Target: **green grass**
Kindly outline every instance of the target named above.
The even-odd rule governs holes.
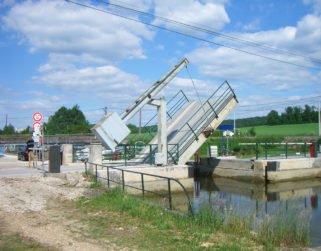
[[[174,214],[148,204],[141,199],[133,197],[123,193],[119,190],[114,190],[105,192],[105,193],[89,201],[85,199],[79,201],[78,205],[84,212],[86,216],[88,211],[96,216],[82,219],[86,225],[89,225],[88,233],[94,238],[100,239],[107,237],[118,245],[140,250],[157,250],[256,250],[259,245],[249,237],[249,232],[244,231],[234,234],[224,230],[222,216],[214,215],[205,209],[195,216]],[[116,236],[112,234],[116,231],[121,232]]]
[[[170,213],[160,208],[152,206],[139,198],[133,197],[123,192],[119,189],[107,191],[101,195],[92,199],[82,199],[78,201],[78,206],[85,216],[81,219],[88,228],[85,232],[92,238],[98,239],[108,238],[121,247],[128,247],[140,250],[150,250],[151,246],[155,250],[259,250],[274,250],[279,246],[284,244],[282,236],[286,236],[286,243],[288,247],[295,243],[295,246],[306,245],[306,240],[296,239],[289,242],[288,235],[283,234],[287,231],[293,232],[293,229],[286,229],[287,224],[285,224],[285,229],[280,233],[275,231],[263,238],[259,231],[256,237],[251,232],[252,219],[250,217],[246,218],[234,217],[225,217],[220,214],[213,214],[211,208],[206,208],[202,209],[194,215],[183,215]],[[263,230],[264,231],[271,228],[268,223]],[[281,235],[277,237],[274,235]]]
[[[156,132],[155,132],[151,134],[147,133],[140,133],[142,134],[134,133],[130,133],[132,134],[128,135],[127,140],[128,140],[128,144],[135,144],[137,142],[145,142],[143,143],[148,144],[153,138],[156,134]]]
[[[299,124],[287,125],[265,126],[255,126],[254,129],[255,127],[256,136],[314,136],[318,135],[318,123],[309,123],[307,124]],[[239,128],[241,132],[241,133],[245,133],[251,129],[253,127],[242,127],[244,128]]]

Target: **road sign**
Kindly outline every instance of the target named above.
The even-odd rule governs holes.
[[[32,117],[33,117],[34,121],[41,121],[42,119],[42,114],[39,112],[35,112]]]
[[[228,130],[223,132],[223,136],[227,137],[231,137],[235,134],[231,131]]]
[[[36,132],[34,132],[32,137],[35,143],[39,143],[40,139],[39,133],[38,135]]]
[[[33,127],[34,131],[40,132],[40,131],[42,127],[41,123],[39,121],[35,121],[33,124]]]
[[[232,125],[220,125],[218,128],[219,130],[224,131],[229,130],[233,130],[234,128],[234,126]]]

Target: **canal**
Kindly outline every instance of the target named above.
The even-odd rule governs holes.
[[[252,183],[223,178],[206,178],[202,177],[194,180],[193,199],[194,210],[197,211],[204,207],[208,207],[215,213],[223,214],[228,217],[235,216],[251,220],[255,232],[257,226],[264,224],[264,222],[271,222],[278,227],[299,228],[306,229],[309,233],[311,247],[321,247],[321,209],[318,201],[321,197],[321,179],[286,182],[272,184]]]

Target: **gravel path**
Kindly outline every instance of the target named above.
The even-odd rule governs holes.
[[[39,173],[33,174],[15,175],[11,176],[7,174],[4,176],[0,176],[0,224],[3,231],[21,234],[23,237],[30,238],[44,245],[59,250],[114,250],[120,249],[106,240],[102,243],[95,240],[88,239],[84,239],[81,234],[84,228],[78,220],[73,217],[68,217],[72,212],[65,206],[71,201],[85,195],[89,195],[92,190],[87,188],[89,184],[83,177],[81,173],[73,172],[74,173],[52,174],[45,174]],[[0,160],[0,170],[7,169],[15,170],[18,168],[26,168],[22,165],[28,165],[28,163],[19,161],[11,157],[2,157]],[[70,207],[70,210],[75,210],[75,207]]]

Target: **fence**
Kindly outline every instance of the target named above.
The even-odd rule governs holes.
[[[149,150],[144,152],[145,145],[139,144],[140,145],[134,144],[120,144],[117,148],[115,152],[111,152],[103,155],[103,160],[111,161],[115,160],[119,161],[123,161],[124,166],[136,165],[144,163],[152,165],[155,163],[155,154],[158,150],[158,144],[151,144],[147,145]],[[176,149],[175,151],[168,152],[168,163],[177,163],[179,159],[179,144],[168,144],[168,148],[170,147]]]
[[[186,198],[189,212],[193,214],[193,210],[190,198],[185,188],[179,180],[169,177],[151,174],[130,170],[104,165],[92,163],[85,161],[85,171],[88,175],[88,164],[93,166],[94,175],[96,181],[101,180],[105,181],[108,188],[111,188],[112,184],[120,185],[123,191],[125,191],[125,188],[128,188],[141,191],[143,198],[148,193],[163,198],[166,196],[168,203],[168,209],[175,210],[173,206],[173,193],[172,189],[173,183],[180,187]],[[166,193],[153,190],[147,188],[146,182],[151,182],[152,179],[152,182],[163,180],[166,184]],[[103,171],[106,167],[106,177],[99,176],[98,171],[99,166]],[[131,175],[132,182],[125,182],[126,178],[126,175]],[[120,174],[118,175],[114,174]]]
[[[0,148],[1,148],[3,153],[16,154],[26,146],[26,144],[0,144]]]
[[[89,145],[83,144],[73,144],[73,162],[82,161],[88,159],[89,155]]]
[[[313,143],[308,143],[304,142],[306,143],[241,143],[238,145],[243,146],[247,146],[253,150],[255,151],[256,159],[262,158],[267,159],[272,157],[283,158],[305,157],[309,156],[310,152],[309,146]]]

